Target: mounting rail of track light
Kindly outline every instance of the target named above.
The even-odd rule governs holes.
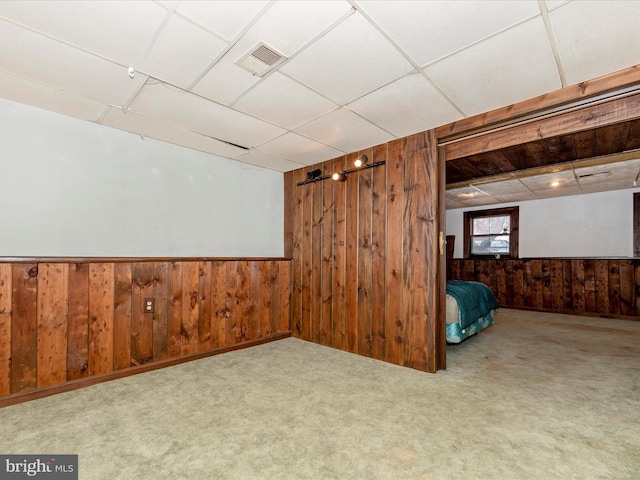
[[[296,184],[299,186],[332,178],[335,181],[346,181],[348,174],[358,171],[375,167],[386,164],[386,161],[380,161],[369,164],[367,155],[362,154],[354,162],[355,167],[353,168],[336,172],[331,175],[321,175],[322,171],[319,169],[312,170],[307,173],[307,179]]]

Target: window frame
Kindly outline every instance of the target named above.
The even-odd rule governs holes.
[[[509,207],[469,211],[464,212],[464,250],[463,254],[464,258],[518,258],[519,250],[518,246],[519,228],[519,206]],[[477,218],[492,217],[497,216],[510,216],[509,247],[509,254],[498,254],[494,253],[478,254],[471,254],[473,220]]]

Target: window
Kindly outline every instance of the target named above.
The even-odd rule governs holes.
[[[514,207],[464,212],[464,258],[481,257],[518,257],[519,206]]]

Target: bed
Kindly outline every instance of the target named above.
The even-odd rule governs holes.
[[[453,280],[446,283],[446,339],[448,343],[459,343],[493,324],[494,320],[494,311],[499,307],[497,298],[488,286],[480,282]]]

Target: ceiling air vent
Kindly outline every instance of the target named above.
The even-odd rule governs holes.
[[[239,66],[249,71],[255,75],[262,77],[267,73],[283,62],[287,57],[278,52],[274,49],[263,42],[261,42],[235,62]]]

